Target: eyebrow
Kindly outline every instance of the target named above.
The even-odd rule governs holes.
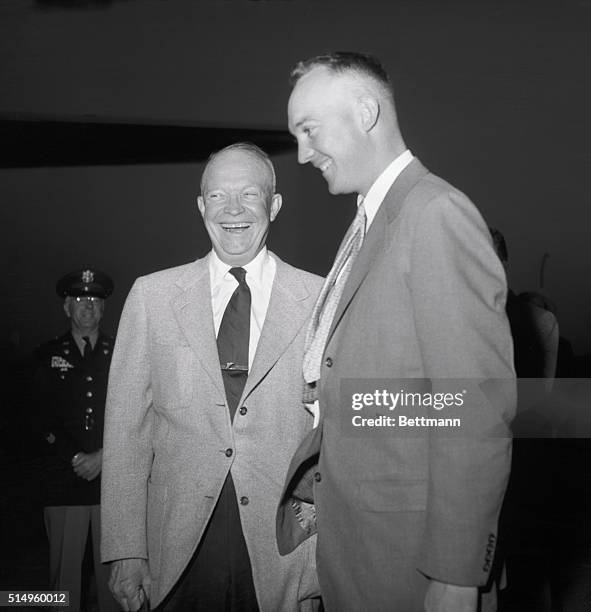
[[[310,121],[314,121],[312,118],[308,117],[304,117],[304,118],[297,122],[294,126],[295,128],[299,128],[300,127],[304,124]]]

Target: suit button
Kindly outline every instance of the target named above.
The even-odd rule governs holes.
[[[247,413],[247,408],[243,406],[239,410],[240,415],[244,415],[243,416]]]
[[[333,361],[331,357],[327,357],[325,360],[325,365],[330,368],[333,364]]]
[[[233,453],[233,450],[231,448],[227,448],[229,449],[226,449],[225,454],[227,457],[231,457]]]
[[[243,495],[240,499],[240,504],[245,506],[249,504],[249,500],[248,497],[244,496]]]
[[[322,479],[321,473],[319,472],[315,472],[314,476],[314,480],[317,482],[320,482]]]
[[[91,391],[87,391],[86,396],[86,397],[90,398],[93,397],[93,393]]]
[[[88,375],[86,378],[87,383],[88,382],[92,382],[93,380],[92,376]]]

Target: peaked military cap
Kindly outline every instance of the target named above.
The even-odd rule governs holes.
[[[96,296],[104,299],[108,297],[112,294],[114,287],[112,279],[106,274],[98,270],[88,269],[82,269],[70,273],[60,278],[56,285],[56,292],[60,297],[75,296]]]

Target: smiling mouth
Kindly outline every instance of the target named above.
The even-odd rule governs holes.
[[[223,230],[229,233],[236,233],[238,234],[243,232],[250,228],[251,224],[249,223],[220,223]]]
[[[332,160],[328,159],[330,160],[327,160],[318,165],[317,166],[318,169],[324,174],[327,170],[332,164]]]

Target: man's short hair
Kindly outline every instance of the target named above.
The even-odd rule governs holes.
[[[276,190],[276,176],[273,164],[268,154],[258,146],[250,142],[245,141],[231,144],[217,151],[212,152],[208,158],[202,175],[200,187],[202,195],[203,194],[204,180],[209,164],[219,155],[226,152],[235,150],[247,152],[255,156],[267,166],[271,177],[271,191],[269,195],[270,196],[274,195]]]
[[[393,102],[393,92],[390,80],[386,71],[378,59],[373,55],[366,53],[343,51],[338,51],[328,54],[319,55],[305,60],[299,61],[291,72],[290,77],[290,83],[293,88],[299,79],[312,70],[318,67],[324,67],[334,73],[356,72],[374,80]]]

